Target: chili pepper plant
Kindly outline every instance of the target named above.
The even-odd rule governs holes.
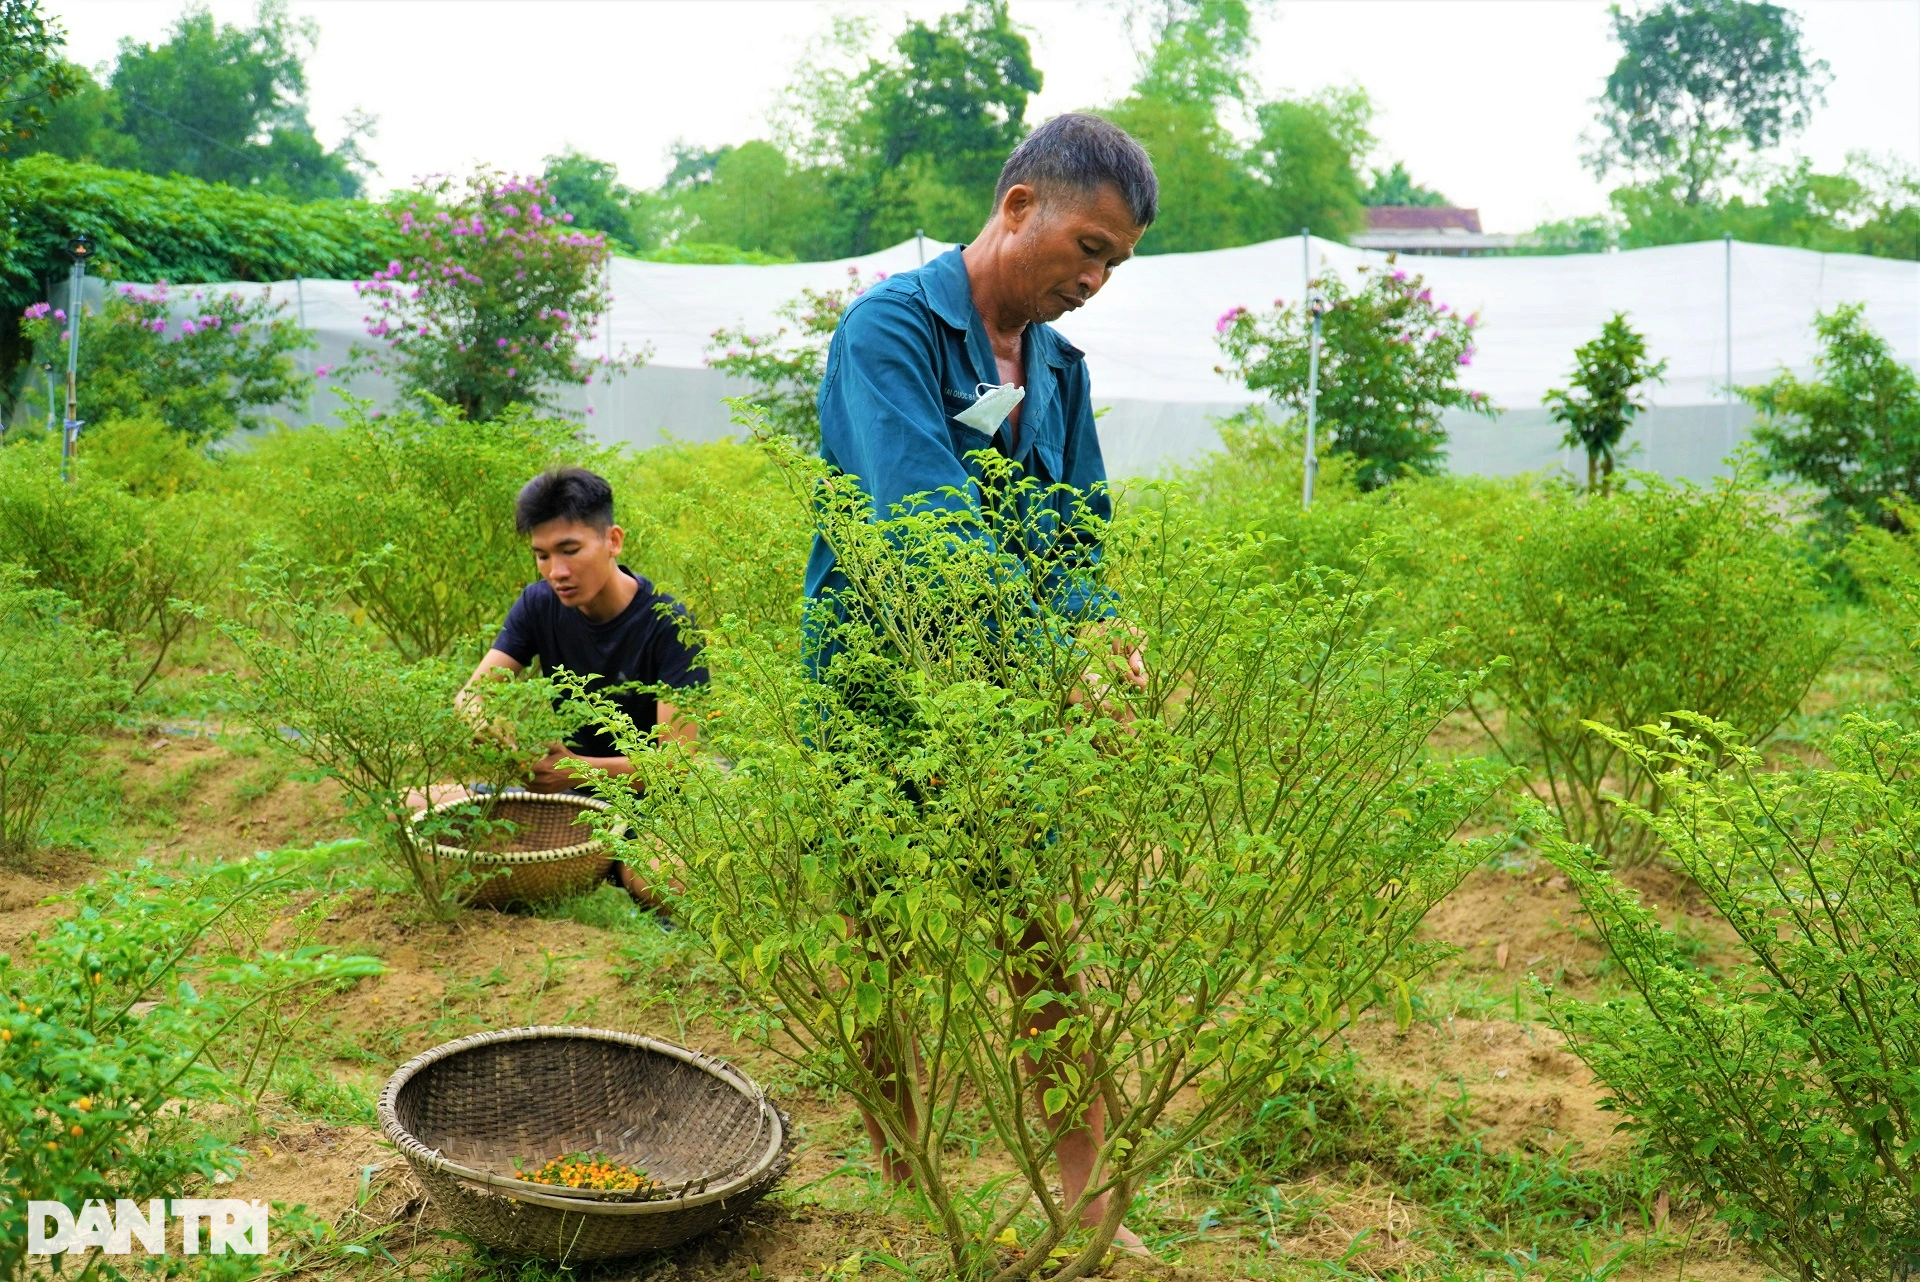
[[[1405,984],[1432,956],[1410,938],[1423,913],[1487,853],[1454,833],[1506,772],[1483,762],[1446,766],[1427,757],[1424,739],[1478,679],[1441,663],[1442,640],[1406,647],[1367,629],[1367,591],[1351,577],[1308,573],[1274,584],[1258,537],[1207,534],[1178,489],[1156,489],[1111,525],[985,456],[975,503],[924,495],[878,523],[857,486],[770,443],[836,553],[848,586],[835,607],[813,611],[807,653],[776,634],[723,620],[708,635],[713,686],[691,695],[704,746],[641,751],[642,731],[607,718],[632,754],[644,793],[609,784],[603,793],[633,829],[629,855],[658,864],[675,913],[731,973],[764,1019],[768,1045],[844,1091],[874,1116],[893,1159],[906,1167],[962,1278],[1079,1277],[1098,1266],[1142,1181],[1228,1112],[1310,1064],[1357,1009],[1384,998],[1409,1017]],[[963,1099],[983,1113],[1019,1178],[980,1182],[956,1165],[951,1147]],[[1052,1190],[1058,1136],[1105,1118],[1088,1189],[1070,1203]],[[1115,645],[1146,648],[1145,687],[1128,683]]]

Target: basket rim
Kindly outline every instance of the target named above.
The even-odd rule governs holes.
[[[378,1098],[377,1115],[383,1135],[408,1160],[483,1187],[515,1200],[574,1212],[613,1215],[662,1214],[722,1202],[756,1185],[778,1162],[786,1139],[784,1118],[758,1085],[727,1061],[696,1050],[642,1035],[589,1027],[540,1025],[485,1031],[436,1046],[413,1057],[391,1075]],[[675,1195],[616,1201],[591,1190],[570,1191],[504,1176],[455,1162],[427,1146],[398,1122],[396,1097],[409,1080],[432,1064],[479,1047],[512,1041],[569,1039],[605,1041],[669,1056],[719,1079],[757,1105],[767,1144],[735,1176],[716,1186],[687,1181]]]
[[[435,842],[433,849],[436,857],[482,865],[522,866],[567,860],[604,852],[606,842],[597,834],[587,841],[547,850],[486,852]],[[602,799],[571,793],[541,793],[518,787],[500,789],[492,794],[492,799],[567,805],[601,813],[611,812],[612,806]],[[415,812],[409,824],[416,824],[428,815],[465,804],[475,798],[462,798],[434,804]]]

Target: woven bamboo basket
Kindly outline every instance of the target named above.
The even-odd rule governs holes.
[[[486,819],[511,823],[511,832],[488,836],[472,848],[450,843],[444,834],[434,845],[436,858],[458,862],[475,874],[476,882],[466,900],[474,906],[496,908],[572,896],[592,890],[606,876],[611,860],[604,840],[593,828],[589,816],[611,809],[605,801],[577,795],[537,793],[520,789],[504,789],[493,796]],[[417,813],[415,823],[430,815],[469,803],[454,800]]]
[[[750,1079],[722,1060],[643,1036],[588,1028],[530,1027],[477,1034],[425,1051],[392,1074],[381,1095],[377,1110],[384,1136],[399,1149],[454,1229],[501,1253],[575,1264],[668,1249],[739,1216],[774,1187],[790,1165],[790,1132],[785,1118]],[[591,1151],[642,1170],[657,1184],[642,1193],[588,1192],[533,1183],[518,1176],[557,1155]]]

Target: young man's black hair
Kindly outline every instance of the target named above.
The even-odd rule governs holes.
[[[569,466],[550,470],[535,477],[522,488],[515,503],[515,527],[518,534],[528,536],[539,526],[558,519],[576,521],[605,532],[613,523],[613,494],[611,486],[605,478],[584,468]]]

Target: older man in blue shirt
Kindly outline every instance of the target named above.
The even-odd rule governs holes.
[[[892,276],[850,305],[835,334],[818,400],[824,460],[857,480],[878,520],[890,516],[910,496],[925,504],[977,501],[982,470],[969,454],[995,449],[1041,485],[1032,501],[1055,507],[1055,519],[1024,522],[1028,531],[1085,529],[1071,518],[1078,503],[1104,519],[1110,511],[1084,356],[1048,324],[1089,301],[1128,257],[1157,212],[1157,181],[1145,151],[1121,129],[1096,117],[1069,113],[1045,123],[1015,150],[1000,175],[992,215],[977,238],[915,271]],[[1068,1205],[1084,1191],[1104,1130],[1097,1102],[1080,1123],[1061,1128],[1056,1145]],[[838,612],[846,585],[827,539],[817,535],[805,578],[810,609]],[[907,1167],[890,1153],[875,1119],[864,1119],[888,1178],[905,1179]],[[1097,609],[1083,582],[1035,586],[1076,596],[1082,613]],[[1054,975],[1034,978],[1056,992],[1073,988],[1056,962]],[[1087,1223],[1100,1223],[1108,1208],[1105,1194],[1083,1213]],[[1140,1253],[1139,1239],[1122,1225],[1115,1245]],[[1143,674],[1139,654],[1118,642],[1136,680]],[[1036,1019],[1050,1026],[1066,1014],[1056,1004]],[[1007,549],[1011,555],[1046,553],[1049,549]]]

